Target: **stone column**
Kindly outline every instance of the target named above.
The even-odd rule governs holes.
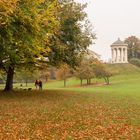
[[[112,64],[114,61],[114,53],[113,55],[114,51],[113,53],[113,48],[111,49],[112,53]]]
[[[112,48],[112,61],[114,64],[115,60],[115,50],[116,49]]]
[[[117,64],[119,61],[119,48],[117,48]]]
[[[121,63],[121,48],[118,48],[119,52],[119,63]]]
[[[126,48],[126,61],[128,64],[128,48]]]
[[[126,48],[124,48],[124,62],[126,62]]]
[[[125,48],[125,61],[127,64],[128,60],[127,48]]]
[[[117,58],[117,51],[115,47],[114,49],[114,62],[116,62]]]
[[[123,61],[125,64],[125,48],[123,48]]]
[[[115,63],[116,61],[116,49],[114,48],[113,50],[114,54],[114,58],[113,59]]]
[[[124,58],[123,53],[123,48],[121,48],[121,62],[123,62],[123,56]]]

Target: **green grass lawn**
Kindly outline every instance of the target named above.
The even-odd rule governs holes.
[[[29,91],[17,90],[16,92],[7,94],[1,94],[4,92],[0,91],[0,139],[7,140],[23,139],[32,140],[75,140],[75,139],[82,140],[122,140],[140,140],[140,73],[134,72],[135,73],[124,74],[118,75],[111,78],[111,86],[104,85],[102,80],[97,81],[102,84],[96,85],[86,86],[80,87],[79,85],[80,81],[73,78],[68,80],[66,89],[63,86],[63,81],[53,81],[44,83],[43,88],[46,90],[40,91],[35,91],[37,90]],[[30,87],[35,87],[32,83],[27,86]],[[17,83],[15,86],[16,87],[20,86]],[[94,79],[93,82],[96,82]]]

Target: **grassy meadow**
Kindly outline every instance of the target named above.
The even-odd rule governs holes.
[[[37,90],[28,91],[20,90],[19,84],[15,84],[14,87],[19,89],[17,91],[10,94],[6,94],[1,91],[0,98],[0,139],[5,140],[16,140],[14,139],[22,140],[54,140],[100,140],[140,140],[140,70],[132,65],[109,65],[108,68],[113,70],[113,68],[118,70],[118,74],[110,79],[111,85],[104,85],[104,81],[102,80],[93,79],[93,84],[89,86],[83,85],[81,88],[79,79],[72,78],[67,81],[67,86],[65,89],[63,86],[63,81],[50,81],[43,84],[43,91],[35,91]],[[33,82],[27,86],[30,87],[35,88]],[[3,88],[3,85],[0,86]],[[24,89],[25,87],[21,87]]]

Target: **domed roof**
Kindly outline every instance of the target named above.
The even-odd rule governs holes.
[[[114,42],[111,46],[111,47],[116,46],[126,46],[128,45],[119,39],[121,38],[118,38],[118,40]]]

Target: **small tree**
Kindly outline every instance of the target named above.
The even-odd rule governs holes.
[[[63,66],[62,64],[57,73],[57,75],[60,79],[64,80],[64,87],[66,87],[66,84],[67,78],[71,77],[72,73],[71,75],[71,70],[69,66],[67,64],[63,64]]]
[[[92,59],[87,59],[85,58],[81,63],[79,67],[77,67],[77,69],[75,71],[75,75],[79,80],[80,78],[81,84],[82,87],[82,83],[83,79],[86,79],[87,81],[87,85],[90,85],[91,83],[91,79],[95,77],[95,76],[92,66],[92,61],[95,61]]]
[[[85,73],[86,73],[84,69],[82,67],[78,67],[75,72],[75,76],[79,79],[80,79],[80,81],[81,87],[83,84],[83,80],[87,78],[86,77]]]
[[[38,70],[38,73],[39,77],[38,75],[39,79],[41,79],[45,82],[47,82],[50,77],[50,73],[47,67],[43,68]]]
[[[106,69],[103,64],[99,63],[95,65],[94,68],[95,74],[97,78],[103,78],[104,79],[106,84],[109,85],[110,83],[109,78],[113,75],[110,71],[106,70]]]

